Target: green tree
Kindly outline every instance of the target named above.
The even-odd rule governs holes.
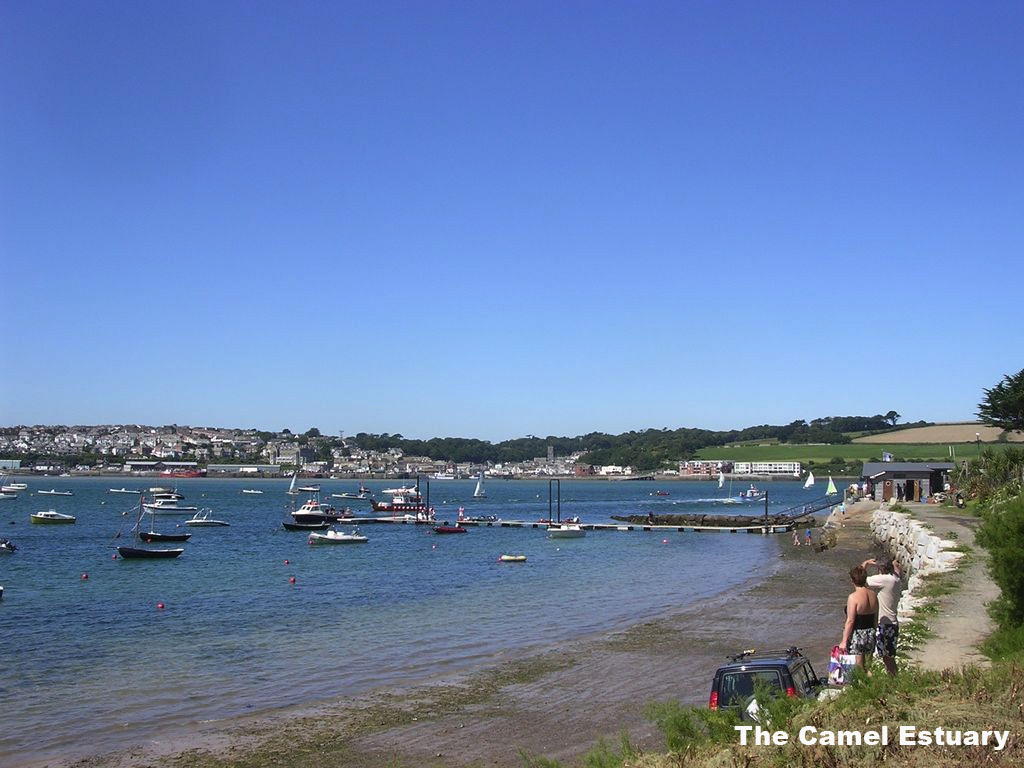
[[[885,414],[884,418],[891,423],[894,427],[901,416],[896,410],[891,410]]]
[[[984,389],[985,397],[979,405],[977,414],[984,423],[1010,431],[1024,431],[1024,368],[1016,374],[1004,376],[1003,380],[991,389]]]
[[[995,505],[983,515],[983,522],[977,533],[977,541],[989,551],[990,558],[988,568],[993,580],[1000,588],[1001,594],[993,606],[993,613],[1002,626],[1018,627],[1024,625],[1024,529],[1024,497],[1018,495],[1006,504]]]

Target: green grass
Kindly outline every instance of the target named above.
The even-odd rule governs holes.
[[[761,445],[739,445],[703,448],[697,452],[697,458],[705,460],[748,461],[799,461],[805,464],[827,464],[838,458],[848,462],[853,461],[861,462],[880,461],[883,450],[892,453],[895,461],[950,461],[947,444],[860,444],[852,443],[841,445],[815,445],[793,444]],[[975,446],[957,445],[957,460],[970,459],[978,455]]]

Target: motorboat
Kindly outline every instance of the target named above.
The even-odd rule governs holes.
[[[28,487],[26,483],[20,482],[16,482],[12,483],[4,484],[0,487],[0,491],[5,492],[11,492],[16,493],[20,491],[25,491]]]
[[[212,509],[204,509],[199,511],[191,518],[185,521],[185,525],[204,527],[224,527],[229,526],[228,522],[212,518]]]
[[[52,489],[48,490],[41,490],[37,492],[40,495],[48,495],[69,496],[73,496],[73,492],[66,490],[59,490]]]
[[[323,530],[329,529],[332,525],[331,520],[326,520],[315,522],[301,522],[284,520],[282,524],[286,530],[295,531],[300,531],[304,530],[308,531]]]
[[[765,494],[765,491],[759,489],[752,483],[749,488],[744,491],[740,494],[741,498],[748,500],[755,500],[764,498]]]
[[[438,534],[454,534],[467,533],[468,529],[460,525],[439,525],[433,527],[433,531]]]
[[[128,489],[123,487],[118,489],[108,489],[108,493],[129,494],[133,494],[138,495],[143,492],[139,490]]]
[[[527,555],[521,555],[503,554],[498,557],[499,562],[518,563],[527,562]]]
[[[346,509],[338,510],[330,505],[321,504],[316,498],[311,498],[300,507],[290,513],[295,522],[329,522],[348,518],[352,516],[350,510]]]
[[[4,538],[0,540],[0,554],[12,553],[17,550],[17,546],[12,542],[8,539]]]
[[[553,523],[548,526],[548,538],[581,538],[585,536],[586,532],[579,523]]]
[[[17,498],[17,493],[13,492],[8,492],[0,492],[0,500],[12,500]]]
[[[200,509],[195,506],[183,505],[179,505],[176,499],[155,498],[152,502],[144,502],[143,505],[148,511],[158,514],[173,514],[185,512],[196,512]]]
[[[72,524],[76,522],[76,517],[71,515],[57,512],[51,509],[31,514],[30,517],[31,522],[35,524]]]
[[[334,529],[330,529],[323,533],[319,533],[313,532],[309,534],[308,542],[312,545],[321,544],[339,544],[364,543],[368,541],[367,537],[359,533],[358,529],[354,529],[351,533],[345,533]]]
[[[403,487],[382,491],[386,494],[390,494],[392,498],[390,502],[371,500],[371,506],[374,512],[381,513],[394,513],[398,512],[405,513],[409,512],[414,513],[427,512],[427,507],[417,487]]]
[[[243,489],[240,493],[247,494],[263,494],[263,490],[253,489]]]

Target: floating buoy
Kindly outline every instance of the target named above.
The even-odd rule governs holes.
[[[668,540],[667,539],[663,539],[662,542],[663,544],[667,544],[668,542]]]
[[[158,610],[163,610],[164,608],[165,607],[163,602],[158,602],[156,607],[157,607]]]
[[[287,565],[289,564],[289,560],[287,559],[285,559],[284,562],[285,565]]]
[[[116,560],[117,559],[117,555],[116,554],[112,554],[112,560]]]
[[[289,582],[291,584],[295,584],[296,582],[296,578],[293,576],[294,577],[290,577]]]
[[[82,580],[86,580],[89,578],[88,573],[82,573],[81,578]]]

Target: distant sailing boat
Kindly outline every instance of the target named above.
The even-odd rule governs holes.
[[[476,487],[473,494],[473,498],[486,498],[486,493],[484,489],[484,474],[482,470],[479,476]]]
[[[838,492],[836,487],[831,476],[829,476],[826,492],[829,495],[836,495]]]
[[[290,485],[286,493],[289,495],[298,495],[299,493],[296,487],[297,481],[297,469],[293,474]]]
[[[138,506],[138,516],[131,530],[133,544],[117,546],[117,550],[122,558],[129,559],[176,558],[184,552],[184,548],[149,548],[136,545],[164,539],[155,539],[155,532],[142,532],[142,525],[143,517],[146,511],[144,504],[144,497],[140,495],[140,502]],[[120,537],[122,531],[118,531],[116,538]],[[165,536],[172,536],[172,533]]]
[[[727,504],[738,504],[741,502],[732,495],[732,479],[730,478],[729,495],[722,499],[722,503]],[[720,489],[724,487],[724,475],[720,470],[718,481],[718,485]]]
[[[804,487],[805,489],[809,489],[813,487],[815,483],[815,479],[813,473],[814,472],[809,472],[808,476],[805,482]]]

